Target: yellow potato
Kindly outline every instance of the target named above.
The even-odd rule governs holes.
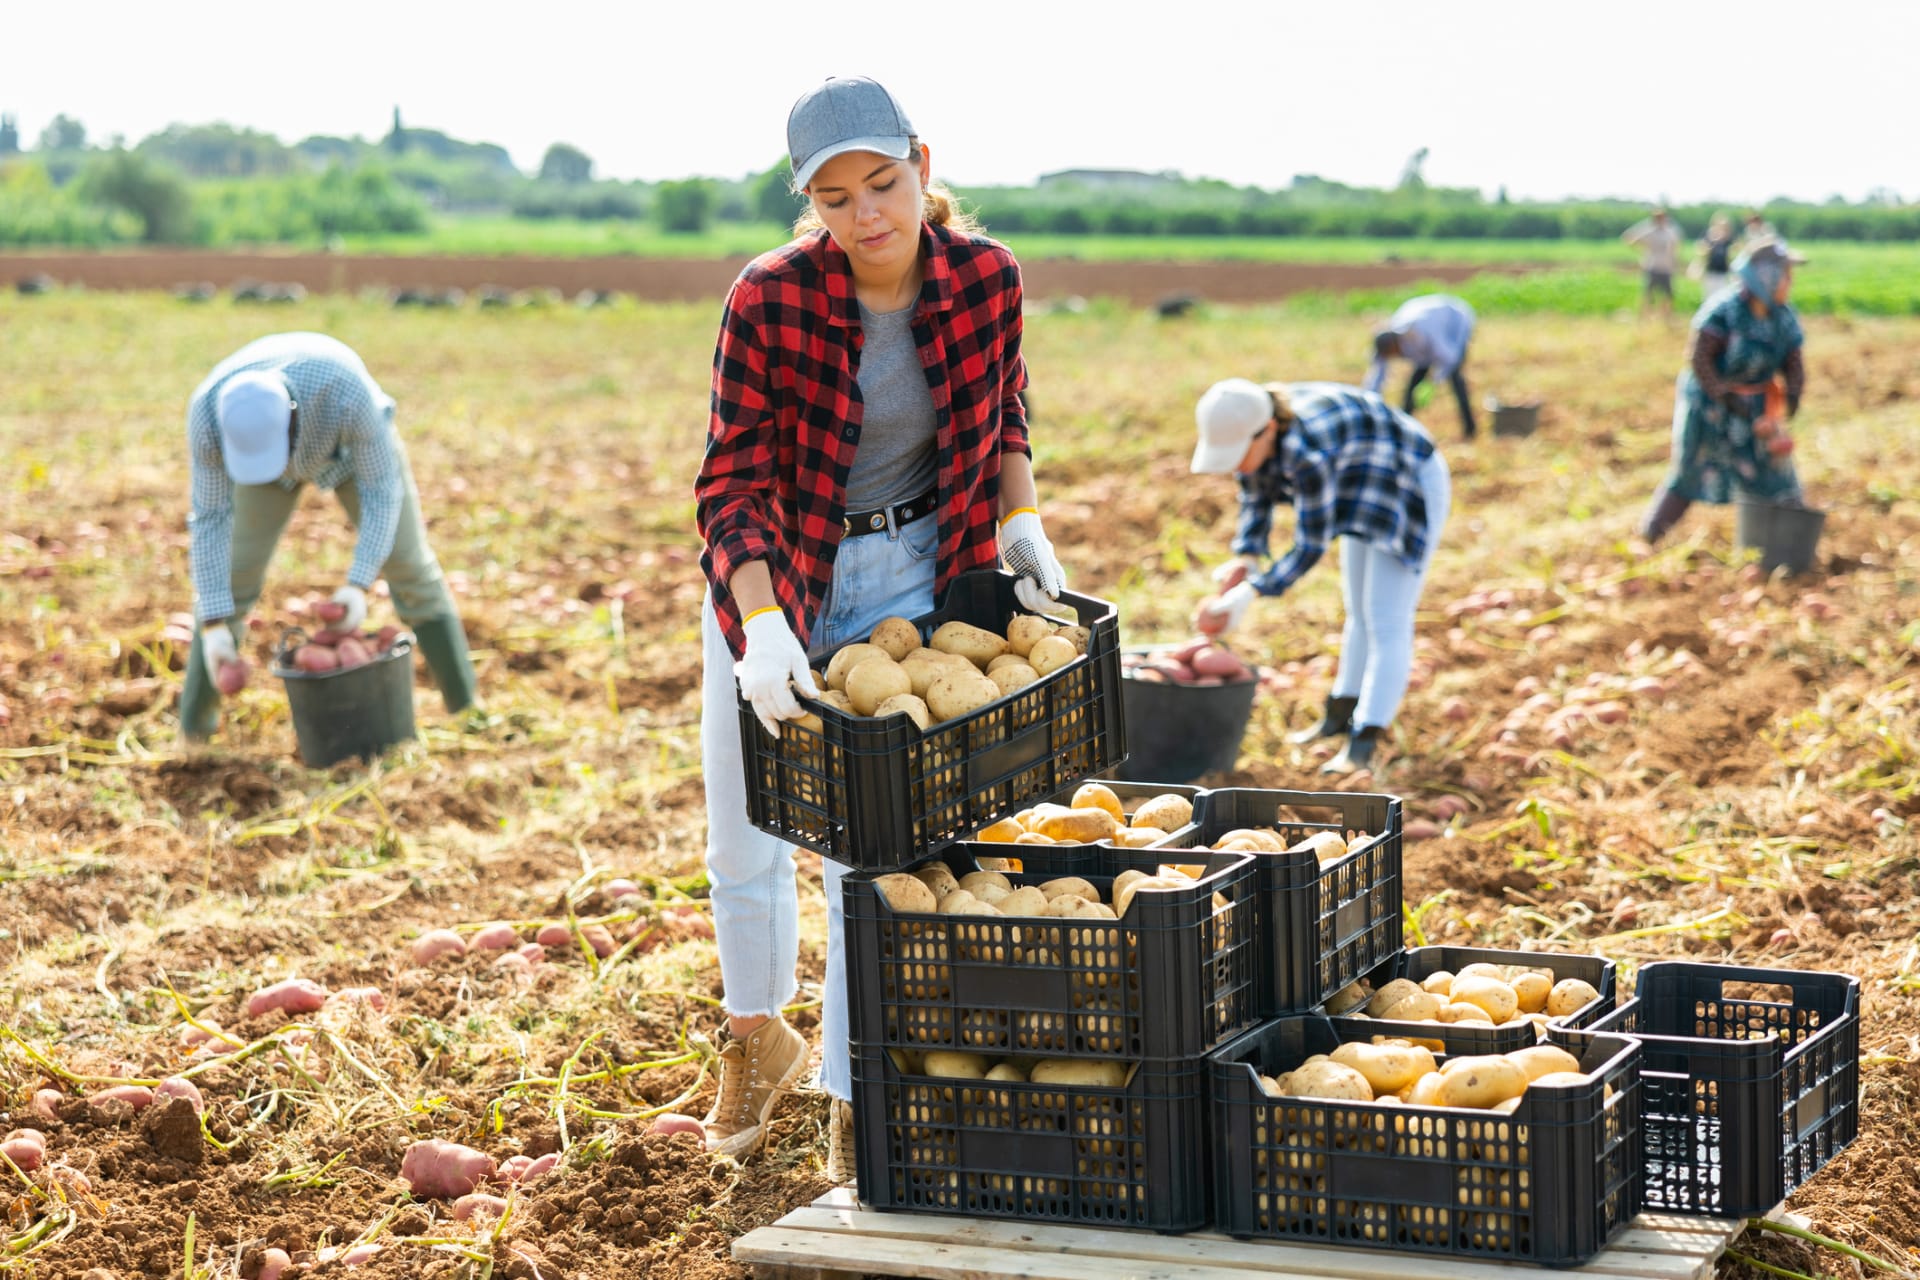
[[[831,689],[844,691],[847,679],[855,665],[873,657],[891,657],[880,647],[872,644],[857,643],[844,646],[831,659],[827,668],[827,684]]]
[[[1113,900],[1118,901],[1123,890],[1128,886],[1137,881],[1149,878],[1148,874],[1137,869],[1130,868],[1120,872],[1113,878],[1110,889]]]
[[[1010,694],[1034,683],[1039,679],[1039,673],[1025,663],[1015,663],[1004,665],[991,672],[988,677],[1003,694]]]
[[[937,675],[928,686],[924,697],[937,722],[943,722],[967,715],[1002,697],[1001,689],[991,680],[977,672],[950,668]]]
[[[922,647],[911,651],[899,662],[912,682],[912,693],[924,699],[931,684],[941,674],[954,670],[972,670],[972,665],[963,658]]]
[[[1310,1061],[1279,1079],[1286,1096],[1369,1102],[1375,1097],[1373,1091],[1364,1075],[1352,1067],[1330,1060]]]
[[[1119,824],[1111,813],[1102,808],[1077,808],[1062,814],[1051,814],[1037,821],[1033,829],[1057,841],[1069,843],[1089,843],[1112,837],[1119,828]]]
[[[1036,642],[1053,634],[1053,624],[1038,616],[1021,614],[1014,616],[1009,623],[1007,630],[1007,639],[1011,653],[1023,658],[1027,656]]]
[[[1045,676],[1073,661],[1078,655],[1071,642],[1056,635],[1047,637],[1035,643],[1027,655],[1030,664],[1041,676]]]
[[[1332,1060],[1357,1070],[1364,1076],[1376,1097],[1410,1087],[1417,1079],[1435,1070],[1435,1062],[1431,1051],[1404,1041],[1379,1045],[1352,1042],[1341,1044],[1330,1056]]]
[[[994,823],[976,833],[976,840],[987,842],[1014,842],[1025,830],[1016,819],[1009,817]]]
[[[1348,846],[1344,838],[1335,831],[1316,831],[1289,848],[1288,852],[1311,851],[1322,864],[1347,856]]]
[[[1475,975],[1458,977],[1453,983],[1450,994],[1451,1002],[1477,1005],[1485,1011],[1492,1022],[1499,1025],[1512,1018],[1517,1011],[1517,998],[1512,988],[1499,979]]]
[[[921,647],[921,641],[917,630],[910,620],[896,616],[885,619],[876,625],[869,638],[869,643],[883,649],[896,663],[904,658],[906,654]]]
[[[932,648],[964,657],[976,667],[984,669],[992,659],[1008,651],[1008,643],[1003,637],[985,629],[955,620],[944,623],[934,631],[929,643]]]
[[[1442,1105],[1484,1109],[1524,1092],[1529,1080],[1521,1067],[1500,1055],[1480,1055],[1450,1059],[1442,1069],[1442,1082],[1439,1088],[1439,1099]]]
[[[1100,901],[1100,896],[1097,888],[1084,878],[1072,876],[1054,878],[1041,884],[1039,888],[1049,901],[1062,895],[1075,895],[1090,901]]]
[[[1036,886],[1024,886],[1014,890],[995,904],[1004,916],[1038,917],[1046,915],[1049,901],[1043,892]]]
[[[897,662],[883,653],[858,662],[846,673],[844,689],[857,715],[872,716],[882,702],[898,695],[912,696],[910,678]]]
[[[1055,1084],[1117,1088],[1125,1085],[1129,1072],[1128,1063],[1104,1060],[1047,1059],[1035,1064],[1028,1077],[1031,1082],[1038,1084]]]
[[[1193,804],[1188,798],[1174,793],[1165,793],[1151,798],[1140,805],[1133,813],[1131,821],[1135,827],[1152,827],[1171,832],[1192,822]]]
[[[919,1050],[889,1048],[887,1052],[895,1067],[903,1074],[918,1075],[924,1073],[924,1062],[923,1055]]]
[[[1016,1064],[1010,1061],[1004,1061],[989,1069],[984,1078],[988,1080],[1000,1082],[1025,1082],[1029,1078]]]
[[[1050,837],[1034,832],[1024,832],[1013,841],[1017,844],[1052,845],[1056,842]]]
[[[1000,872],[987,870],[976,870],[959,877],[957,882],[958,888],[979,895],[983,886],[999,890],[1003,894],[1011,891],[1013,886],[1006,876]]]
[[[1445,970],[1437,970],[1422,979],[1421,984],[1424,989],[1434,994],[1445,997],[1450,995],[1452,985],[1455,975]]]
[[[1410,979],[1397,978],[1388,982],[1375,993],[1367,1003],[1366,1011],[1376,1017],[1384,1016],[1386,1010],[1410,996],[1421,992],[1421,987]]]
[[[1090,900],[1078,894],[1062,893],[1048,899],[1045,915],[1049,917],[1065,918],[1075,916],[1079,907],[1087,905]]]
[[[923,733],[933,726],[933,721],[930,710],[922,699],[910,692],[887,697],[875,707],[873,714],[879,718],[897,714],[906,714]],[[905,674],[905,669],[896,666],[896,670]]]
[[[1537,972],[1530,971],[1515,974],[1510,983],[1516,996],[1520,1013],[1534,1013],[1544,1011],[1554,982],[1550,976]]]
[[[1127,819],[1121,801],[1112,789],[1099,782],[1088,782],[1078,787],[1070,802],[1070,808],[1098,808],[1106,811],[1114,818],[1116,826],[1126,825]]]
[[[941,863],[934,863],[911,872],[912,876],[920,881],[933,893],[935,901],[960,887],[957,879],[949,868]]]
[[[1445,1078],[1436,1071],[1422,1076],[1416,1080],[1402,1093],[1402,1100],[1409,1105],[1420,1106],[1436,1106],[1447,1105],[1440,1100],[1440,1087]]]
[[[950,1050],[928,1050],[924,1057],[924,1070],[927,1075],[944,1077],[970,1079],[984,1079],[989,1067],[989,1061],[986,1055],[971,1052]]]
[[[985,673],[991,676],[999,670],[1009,666],[1027,666],[1024,655],[1012,652],[1008,652],[992,659],[985,668]]]
[[[1436,1015],[1438,1021],[1447,1024],[1466,1022],[1478,1022],[1493,1026],[1493,1020],[1484,1008],[1476,1004],[1461,1002],[1447,1004],[1440,1008]]]
[[[1079,625],[1064,625],[1055,630],[1054,636],[1065,640],[1072,645],[1077,654],[1085,654],[1090,646],[1091,628]]]
[[[979,901],[971,892],[962,888],[957,888],[939,897],[936,910],[941,914],[956,914],[962,905]]]
[[[1080,918],[1114,920],[1118,918],[1111,907],[1098,902],[1075,898],[1072,894],[1061,900],[1072,900],[1074,904],[1071,914],[1071,918]]]
[[[1508,1053],[1506,1057],[1520,1066],[1531,1081],[1538,1082],[1542,1077],[1555,1073],[1579,1073],[1579,1061],[1573,1054],[1561,1047],[1552,1045],[1535,1045]]]
[[[1483,976],[1505,981],[1511,976],[1512,966],[1487,962],[1472,962],[1460,969],[1456,977],[1468,977]]]
[[[926,883],[912,875],[904,873],[895,873],[877,877],[873,883],[876,890],[892,911],[899,912],[932,913],[937,909],[937,900],[934,892]]]
[[[1263,828],[1242,828],[1227,832],[1216,843],[1216,847],[1238,840],[1248,841],[1260,850],[1272,852],[1286,852],[1286,846],[1275,830]]]
[[[1417,989],[1379,1012],[1375,1016],[1388,1020],[1405,1021],[1422,1021],[1437,1018],[1440,1011],[1447,1003],[1432,993]],[[1369,1011],[1373,1011],[1373,1004],[1369,1004]]]
[[[1573,1085],[1587,1085],[1593,1082],[1591,1077],[1576,1070],[1545,1073],[1533,1079],[1531,1084],[1549,1087],[1557,1087]]]
[[[1599,993],[1591,984],[1579,978],[1567,978],[1556,983],[1551,989],[1545,1011],[1551,1018],[1561,1018],[1578,1011],[1599,998]]]
[[[1169,832],[1153,827],[1143,827],[1135,826],[1119,830],[1113,838],[1116,844],[1125,848],[1148,848],[1168,838]]]
[[[995,904],[972,897],[964,892],[948,895],[958,903],[950,910],[946,910],[946,901],[942,902],[942,913],[954,915],[979,915],[998,916],[1003,915]],[[996,955],[991,958],[996,959],[1004,958],[997,954],[998,948],[994,948]]]
[[[1113,907],[1117,918],[1123,918],[1135,896],[1142,891],[1163,891],[1190,887],[1190,882],[1178,878],[1154,876],[1135,880],[1129,883],[1124,890],[1115,889]]]

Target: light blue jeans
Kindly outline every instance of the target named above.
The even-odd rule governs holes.
[[[1353,722],[1357,728],[1390,726],[1405,694],[1411,668],[1416,606],[1451,505],[1450,471],[1438,450],[1416,472],[1426,505],[1428,532],[1425,556],[1418,568],[1409,568],[1397,555],[1350,535],[1340,540],[1340,558],[1346,615],[1339,665],[1332,688],[1333,696],[1358,699]]]
[[[747,815],[737,687],[731,653],[717,622],[710,591],[702,606],[703,669],[701,741],[709,827],[706,859],[727,1013],[740,1018],[775,1014],[795,998],[798,951],[798,905],[793,846],[750,825]],[[932,610],[938,517],[929,515],[906,526],[845,539],[839,548],[829,593],[809,632],[815,657],[846,642],[865,639],[877,623],[890,616],[913,618]],[[827,966],[823,991],[821,1088],[837,1099],[851,1098],[848,1010],[841,883],[846,868],[824,859],[823,885],[828,909]]]

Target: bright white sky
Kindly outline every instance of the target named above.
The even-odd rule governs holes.
[[[337,0],[329,5],[101,0],[96,3],[11,5],[0,31],[0,111],[16,115],[27,146],[57,111],[81,119],[93,139],[137,139],[172,122],[229,121],[295,140],[312,133],[384,135],[395,103],[408,123],[506,146],[523,170],[536,167],[548,143],[565,139],[589,153],[602,177],[657,179],[756,172],[783,154],[785,114],[799,92],[829,74],[870,74],[894,91],[933,150],[936,173],[957,185],[1032,182],[1041,172],[1074,167],[1165,169],[1273,188],[1304,172],[1361,185],[1391,185],[1415,148],[1428,146],[1427,181],[1527,196],[1609,195],[1676,200],[1859,197],[1880,186],[1920,199],[1914,59],[1920,48],[1920,0],[1833,0],[1588,4],[1557,0],[1313,0],[975,0],[971,3],[682,0],[465,5]]]

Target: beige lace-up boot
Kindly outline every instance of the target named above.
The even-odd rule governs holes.
[[[857,1169],[853,1114],[850,1102],[836,1099],[830,1101],[830,1143],[826,1169],[827,1176],[835,1186],[853,1186],[856,1182]]]
[[[752,1152],[762,1141],[768,1119],[781,1094],[797,1086],[807,1067],[807,1041],[778,1016],[769,1019],[747,1037],[729,1042],[720,1053],[719,1091],[712,1109],[703,1121],[708,1151],[737,1158]]]

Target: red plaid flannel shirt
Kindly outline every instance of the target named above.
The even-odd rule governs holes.
[[[744,653],[743,621],[728,584],[738,568],[757,559],[767,561],[777,602],[803,645],[827,592],[844,527],[846,484],[859,442],[863,408],[856,382],[861,333],[849,259],[822,230],[756,258],[739,276],[727,300],[713,365],[709,438],[695,488],[698,524],[707,546],[701,562],[712,586],[718,618],[736,657]],[[929,379],[937,422],[939,536],[936,599],[959,573],[997,565],[998,483],[1003,452],[1030,453],[1024,409],[1017,397],[1028,381],[1021,352],[1022,288],[1017,263],[1004,245],[923,223],[924,279],[912,332]]]

